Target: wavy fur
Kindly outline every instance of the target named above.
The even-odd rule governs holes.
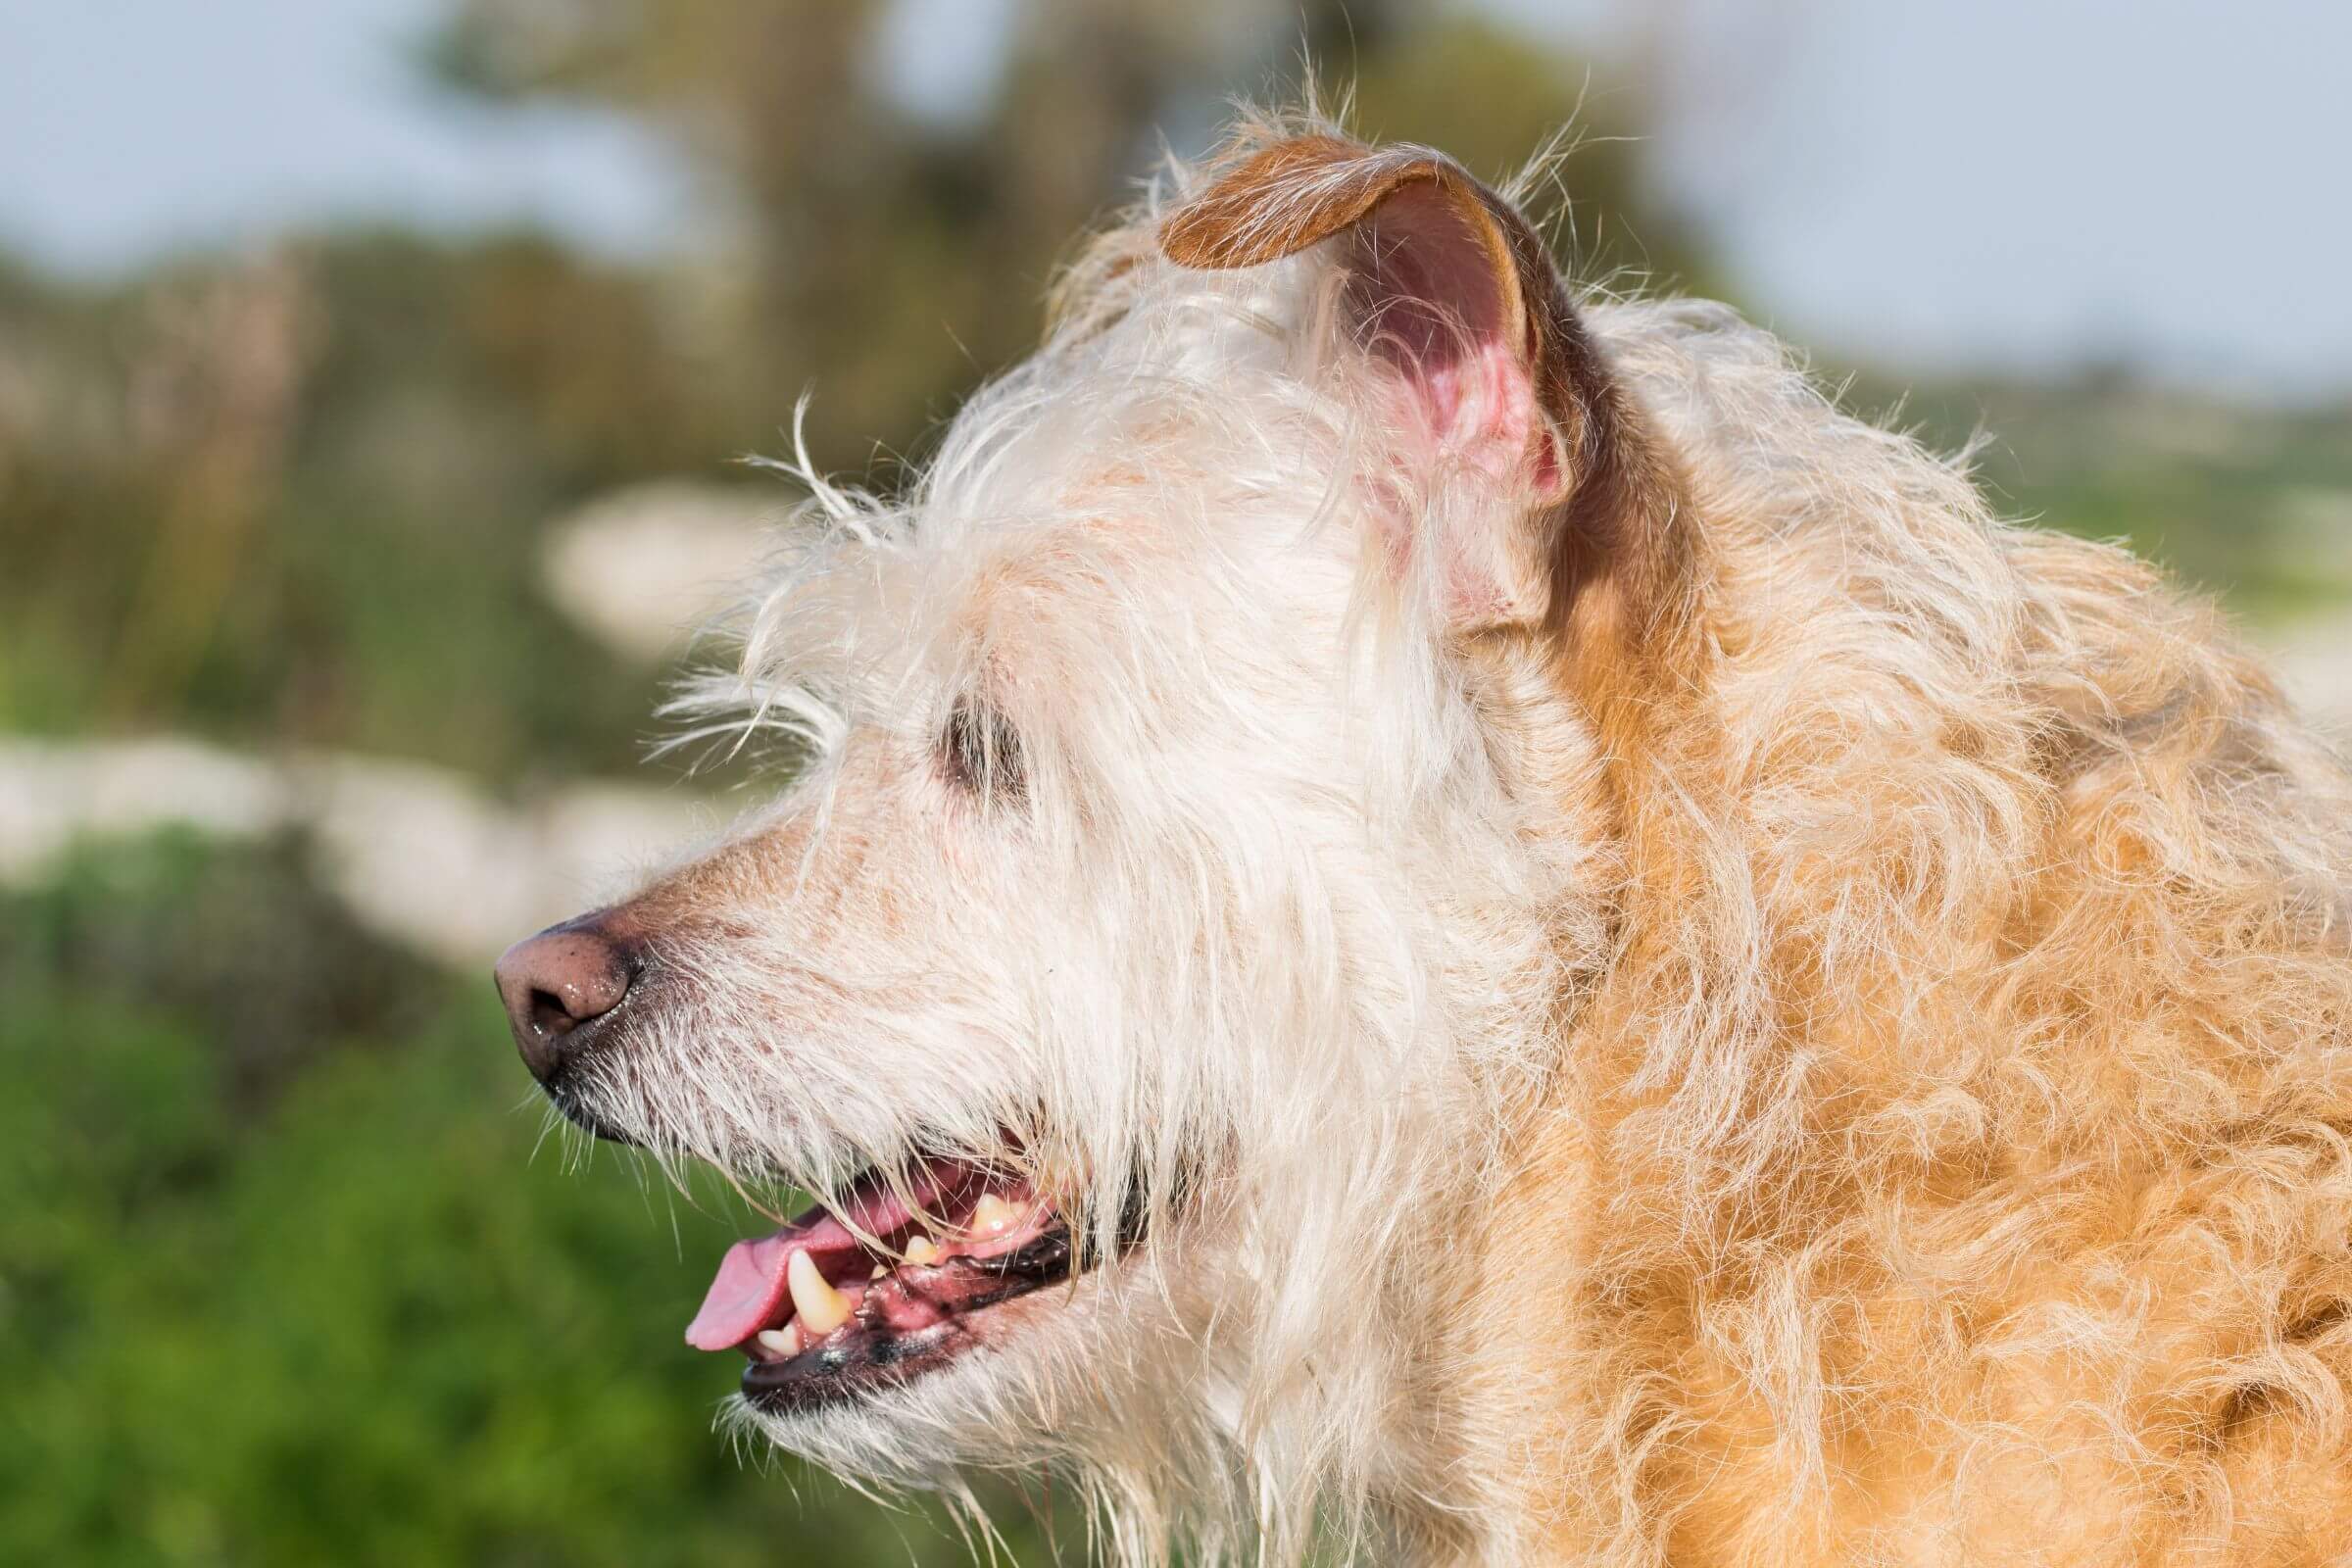
[[[675,976],[597,1091],[598,1112],[662,1151],[826,1191],[920,1139],[1001,1155],[1011,1128],[1040,1177],[1108,1242],[1132,1183],[1150,1196],[1152,1245],[1014,1316],[1000,1346],[874,1404],[818,1418],[743,1420],[868,1484],[960,1488],[974,1469],[1054,1467],[1083,1485],[1115,1560],[1295,1561],[1315,1544],[1408,1561],[1619,1564],[2326,1562],[2351,1538],[2352,786],[2213,612],[2119,551],[1996,522],[1963,466],[1837,411],[1772,338],[1712,304],[1585,297],[1582,322],[1678,466],[1694,538],[1661,662],[1597,678],[1543,630],[1450,634],[1424,562],[1398,574],[1364,516],[1408,440],[1342,328],[1324,251],[1229,273],[1174,268],[1153,241],[1165,206],[1302,124],[1265,120],[1206,171],[1181,170],[1072,270],[1040,354],[974,398],[903,504],[810,484],[805,542],[747,615],[742,665],[688,692],[683,709],[715,735],[778,729],[814,760],[761,820],[652,886],[634,905]],[[966,700],[1001,711],[1025,749],[1021,804],[960,798],[935,763],[946,715]],[[1514,500],[1441,467],[1412,496],[1429,528],[1492,529]]]

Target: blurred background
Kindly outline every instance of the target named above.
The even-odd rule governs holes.
[[[2134,543],[2224,597],[2331,724],[2352,719],[2352,213],[2341,196],[2352,11],[2318,0],[2118,7],[2089,0],[1484,0],[1480,3],[1002,0],[4,0],[0,14],[0,1559],[23,1562],[954,1563],[966,1548],[932,1512],[889,1512],[791,1467],[729,1451],[708,1429],[735,1371],[678,1343],[720,1248],[754,1223],[712,1193],[669,1194],[629,1160],[547,1141],[491,996],[485,964],[507,940],[590,904],[631,866],[740,809],[758,778],[643,761],[666,670],[793,496],[736,460],[774,451],[805,388],[817,461],[887,490],[962,393],[1032,341],[1052,269],[1167,145],[1200,151],[1234,94],[1279,92],[1306,54],[1355,93],[1361,130],[1434,142],[1494,175],[1573,122],[1560,253],[1580,275],[1722,294],[1804,344],[1855,407],[1889,412],[1946,448],[1987,432],[1982,471],[2010,515]],[[1014,1562],[1083,1545],[1042,1479],[1000,1499]]]

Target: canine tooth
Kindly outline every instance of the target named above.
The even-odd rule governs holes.
[[[942,1252],[937,1244],[928,1236],[918,1232],[907,1241],[904,1250],[905,1258],[907,1263],[915,1265],[925,1265],[936,1262]]]
[[[1010,1228],[1021,1216],[1021,1211],[1000,1195],[993,1193],[983,1193],[976,1203],[972,1215],[972,1228],[976,1233],[989,1236],[1000,1235]]]
[[[881,1263],[876,1263],[869,1274],[869,1280],[881,1280],[889,1271],[888,1267]]]
[[[793,1252],[788,1263],[787,1284],[799,1322],[809,1338],[822,1338],[847,1322],[852,1312],[851,1302],[822,1277],[807,1250]]]
[[[781,1329],[762,1330],[755,1337],[758,1344],[781,1358],[788,1359],[799,1354],[803,1348],[801,1330],[796,1322]]]

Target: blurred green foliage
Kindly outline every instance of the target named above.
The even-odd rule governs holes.
[[[305,842],[289,834],[233,855],[219,853],[189,832],[171,832],[131,851],[89,845],[71,854],[50,883],[0,901],[0,995],[114,996],[203,1023],[212,1040],[212,1067],[231,1109],[257,1109],[327,1053],[360,1040],[397,1040],[427,1021],[444,981],[427,963],[366,933],[341,903],[317,886]]]
[[[447,982],[327,916],[310,933],[293,913],[313,905],[294,844],[215,848],[173,836],[84,849],[49,889],[0,899],[0,1562],[639,1564],[965,1561],[964,1548],[934,1511],[883,1512],[791,1464],[746,1463],[709,1430],[736,1368],[678,1343],[716,1255],[749,1222],[706,1193],[690,1203],[608,1150],[574,1172],[578,1143],[541,1137],[542,1113],[512,1054],[487,984]],[[257,1101],[242,1053],[256,1031],[301,1030],[301,1062],[273,1046],[274,1092]],[[1016,1547],[1031,1540],[1018,1507],[1001,1512]]]
[[[2070,382],[1914,387],[1899,393],[1875,382],[1857,388],[1848,401],[1867,413],[1893,409],[1893,422],[1914,426],[1937,450],[1957,452],[1984,435],[1976,472],[2002,514],[2094,538],[2120,540],[2256,623],[2341,611],[2352,601],[2352,408],[2250,409],[2190,392],[2147,387],[2116,375],[2092,374]]]

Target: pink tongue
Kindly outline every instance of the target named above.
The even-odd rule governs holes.
[[[736,1244],[727,1250],[701,1307],[685,1333],[686,1343],[697,1349],[715,1351],[727,1349],[744,1343],[765,1326],[787,1294],[787,1269],[790,1252],[806,1243],[788,1231]]]
[[[850,1229],[821,1208],[811,1210],[770,1236],[736,1243],[726,1251],[703,1303],[684,1335],[688,1346],[710,1351],[732,1349],[785,1315],[779,1311],[787,1295],[787,1269],[792,1251],[808,1250],[828,1279],[864,1278],[864,1250]],[[846,1215],[868,1235],[887,1238],[912,1219],[907,1207],[884,1188],[863,1187],[850,1195]],[[916,1180],[916,1201],[929,1204],[939,1189],[936,1173],[926,1172]]]

